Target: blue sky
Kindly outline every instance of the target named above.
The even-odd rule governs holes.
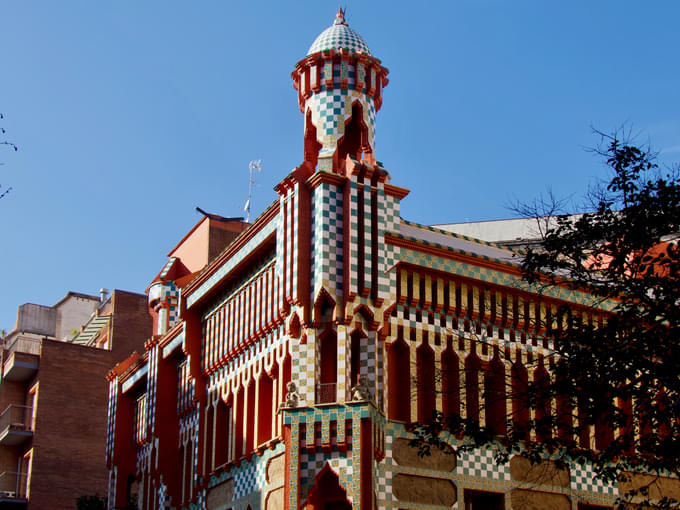
[[[253,203],[254,216],[276,198],[272,187],[302,160],[303,123],[289,75],[318,34],[332,23],[338,2],[301,0],[296,2],[46,1],[4,2],[0,10],[0,108],[8,138],[21,148],[16,153],[0,147],[0,185],[14,188],[0,203],[0,290],[0,328],[12,329],[19,303],[53,304],[69,290],[96,294],[100,286],[141,292],[163,264],[169,250],[199,218],[195,206],[226,216],[240,215],[247,196],[249,160],[263,160]],[[480,0],[435,2],[346,1],[347,19],[391,73],[377,121],[377,156],[391,173],[393,183],[412,189],[401,205],[404,218],[428,224],[511,217],[507,204],[514,198],[529,200],[550,186],[559,195],[582,192],[590,179],[606,176],[602,163],[583,149],[596,143],[591,125],[608,132],[626,122],[660,150],[663,162],[680,161],[680,69],[678,65],[680,2],[582,1],[565,2]]]

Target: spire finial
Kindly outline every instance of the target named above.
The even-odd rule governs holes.
[[[347,25],[345,18],[345,9],[344,9],[340,6],[339,6],[334,23],[334,25],[338,25],[342,24],[343,25]]]

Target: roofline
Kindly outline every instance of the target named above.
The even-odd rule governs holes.
[[[183,299],[188,296],[193,292],[213,274],[221,265],[238,251],[278,214],[279,200],[275,199],[264,211],[219,254],[202,269],[198,273],[195,278],[191,281],[183,288],[182,295]]]
[[[58,306],[70,297],[77,297],[94,300],[98,302],[100,301],[100,296],[95,296],[77,292],[69,291],[67,294],[53,305],[52,306],[53,308]],[[34,303],[24,303],[27,304],[36,304]],[[40,306],[48,306],[46,305],[37,305]]]
[[[210,218],[207,216],[203,216],[182,238],[168,253],[166,256],[170,257],[173,252],[178,249],[178,248],[205,220],[210,221]]]

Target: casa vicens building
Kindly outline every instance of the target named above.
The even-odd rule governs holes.
[[[578,466],[546,468],[538,479],[522,457],[497,466],[492,451],[479,450],[457,457],[440,453],[421,458],[410,445],[406,424],[413,421],[427,422],[435,409],[475,419],[502,435],[513,404],[503,381],[538,381],[549,376],[550,341],[543,327],[560,304],[567,303],[589,320],[599,320],[606,311],[587,307],[588,295],[555,286],[538,294],[523,285],[515,253],[501,246],[401,219],[400,204],[409,193],[392,180],[376,149],[376,128],[389,72],[339,11],[332,25],[321,33],[291,73],[304,123],[302,163],[275,186],[279,196],[252,224],[207,214],[171,253],[167,264],[146,289],[156,328],[143,353],[133,355],[110,372],[107,461],[110,472],[109,506],[117,509],[136,501],[143,509],[188,508],[270,510],[308,508],[356,509],[391,508],[539,508],[572,509],[613,504],[618,489],[594,481],[591,470]],[[530,412],[517,414],[519,420],[533,419]]]

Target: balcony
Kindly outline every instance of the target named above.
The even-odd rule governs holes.
[[[25,508],[25,503],[27,503],[27,499],[26,495],[27,489],[27,477],[26,473],[8,472],[2,472],[0,475],[0,503],[9,503],[13,504],[9,506],[3,505],[3,508]]]
[[[316,403],[321,404],[336,403],[336,383],[321,383],[316,385]]]
[[[0,445],[5,446],[16,446],[33,437],[33,417],[32,408],[28,406],[10,404],[0,415]]]
[[[18,335],[6,345],[7,352],[4,359],[3,370],[3,376],[4,380],[24,381],[34,376],[39,366],[39,360],[41,345],[40,339],[22,336]]]

